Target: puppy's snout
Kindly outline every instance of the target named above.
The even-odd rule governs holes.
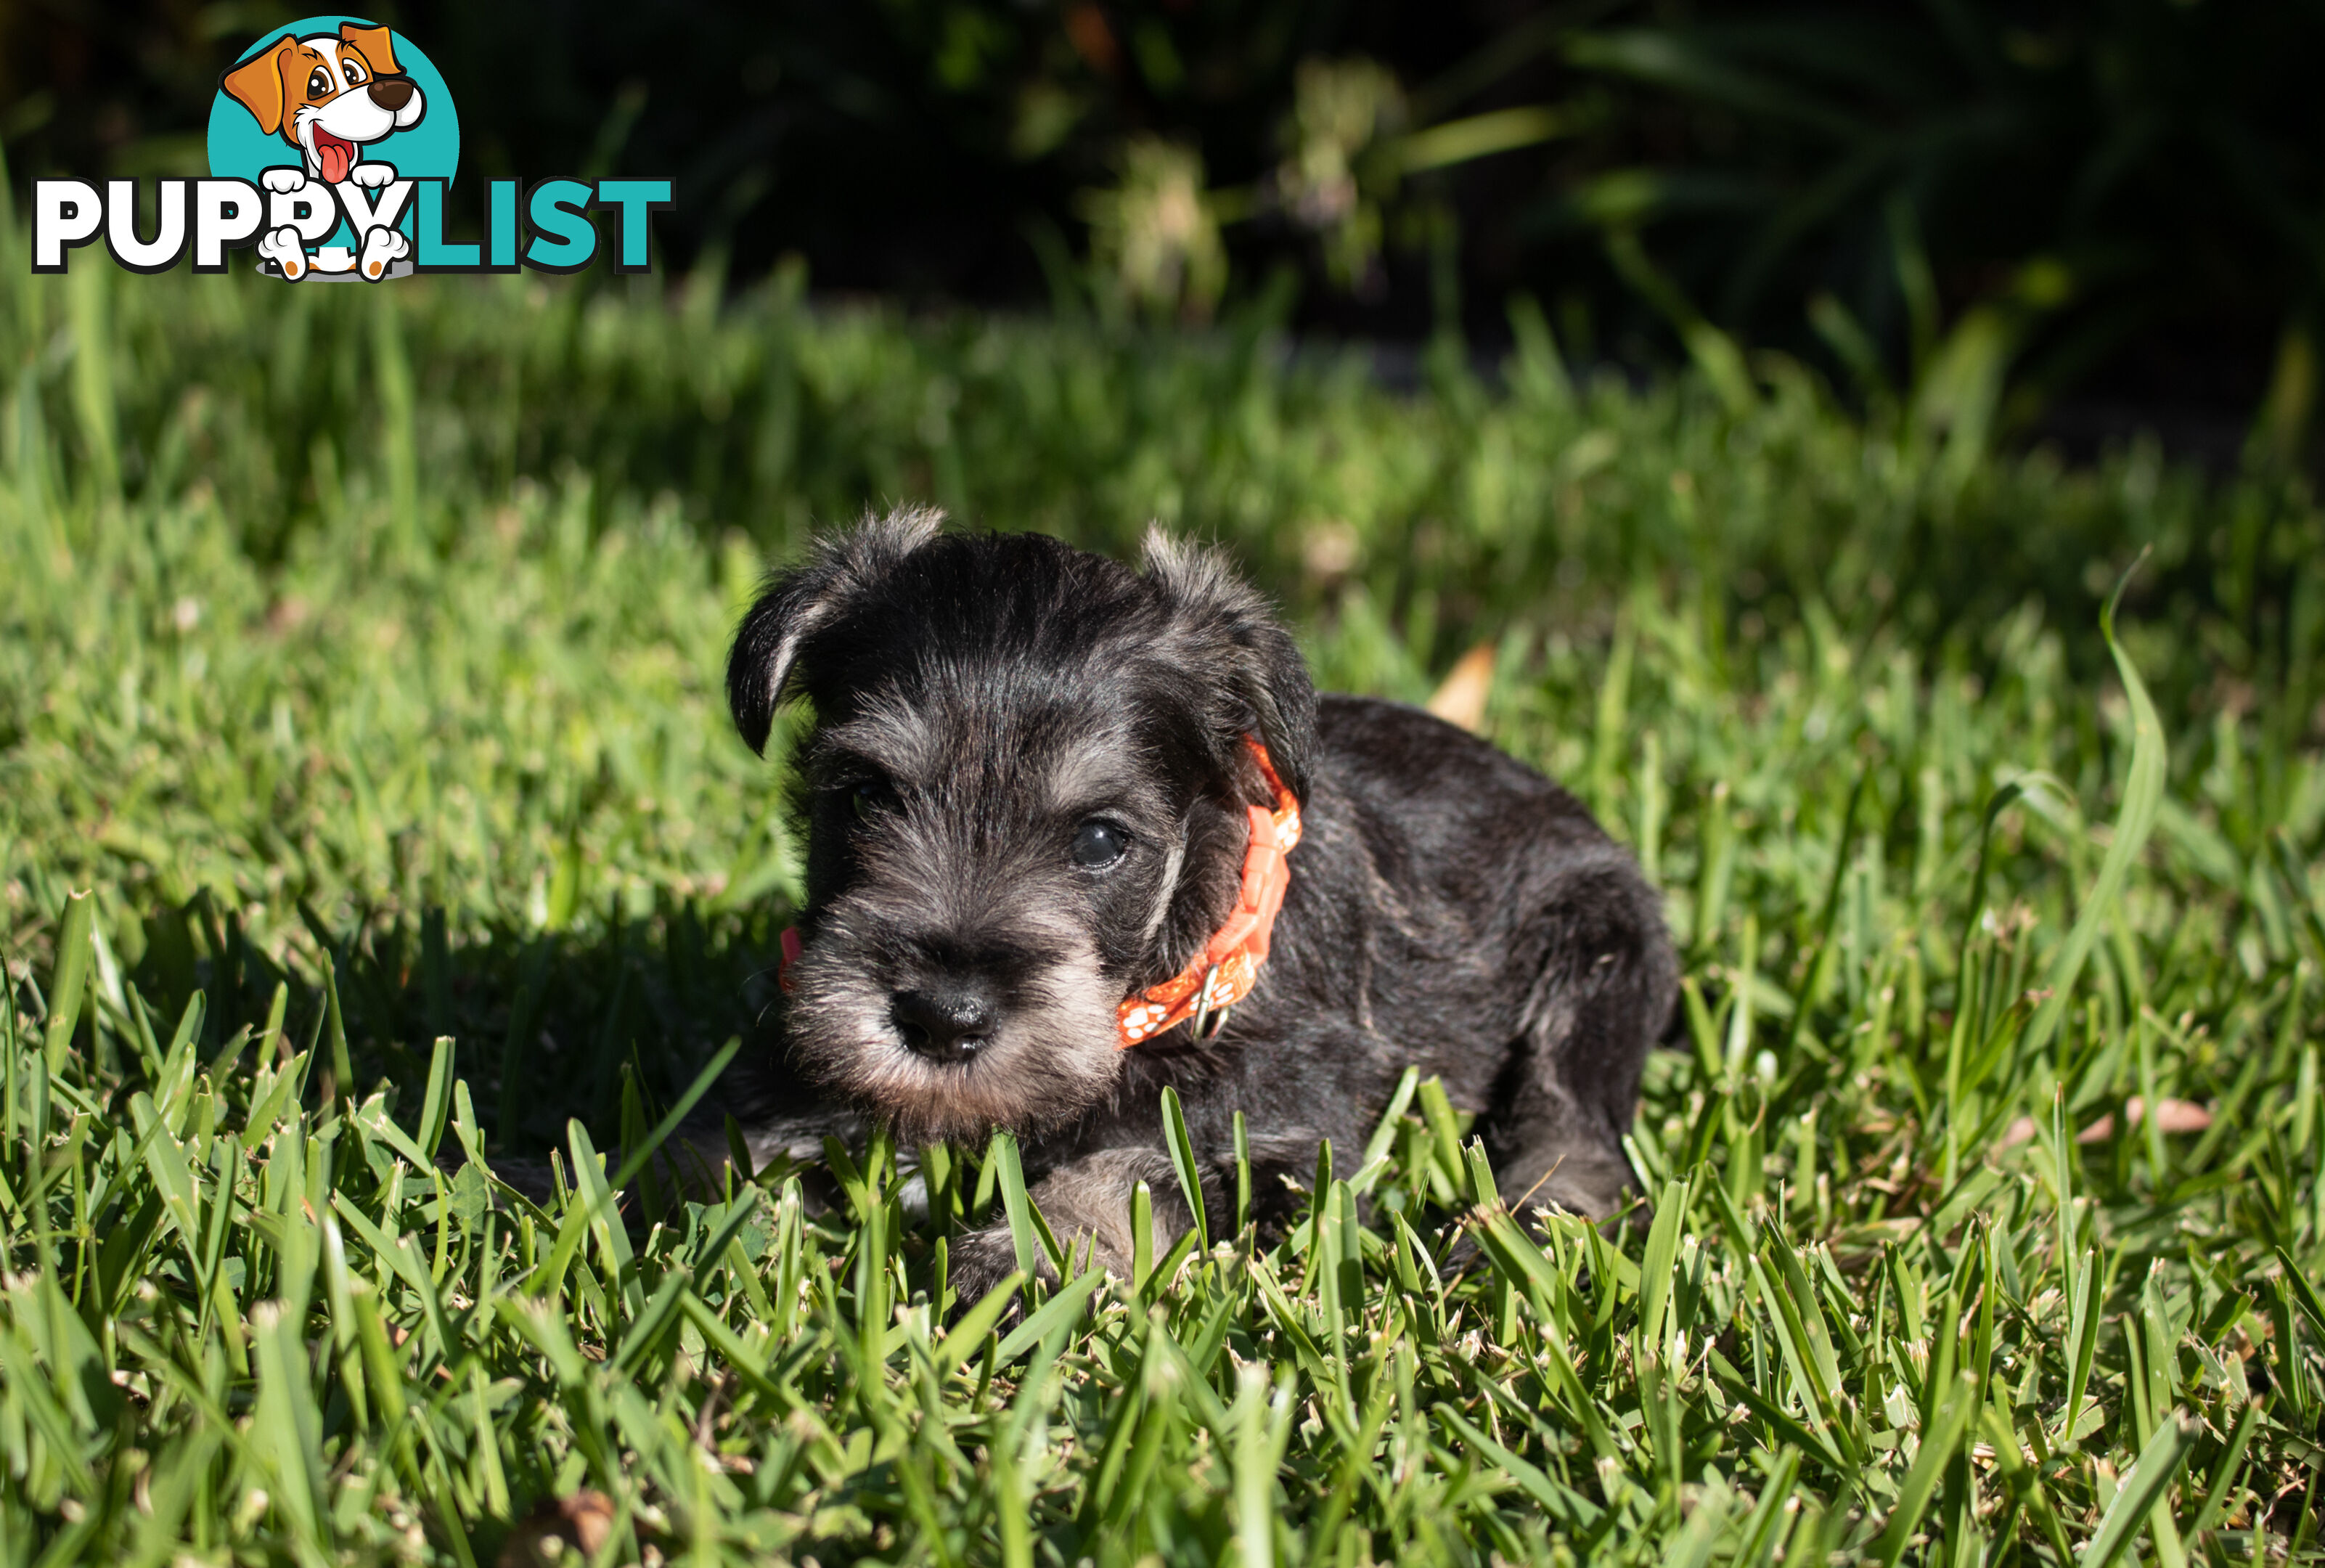
[[[413,83],[406,79],[376,79],[368,85],[367,95],[378,106],[391,112],[401,110],[411,98],[415,89]]]
[[[931,1062],[955,1063],[967,1062],[987,1044],[996,1012],[989,999],[974,986],[954,982],[935,984],[894,995],[891,1016],[904,1045]]]

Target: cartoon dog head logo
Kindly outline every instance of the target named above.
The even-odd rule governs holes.
[[[254,243],[264,272],[292,281],[310,275],[380,281],[410,274],[413,264],[413,193],[415,181],[451,181],[458,161],[458,121],[440,74],[406,35],[362,17],[327,15],[306,18],[264,36],[222,75],[210,119],[208,140],[212,174],[249,180],[264,190],[265,212]]]
[[[220,88],[247,109],[265,133],[278,135],[302,153],[305,175],[334,186],[352,179],[359,185],[376,187],[394,178],[394,169],[383,162],[359,162],[360,151],[420,122],[426,110],[425,94],[398,66],[390,28],[342,23],[336,32],[301,38],[286,33],[224,75]]]

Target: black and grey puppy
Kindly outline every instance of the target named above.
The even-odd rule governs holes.
[[[1245,1112],[1255,1164],[1306,1179],[1320,1139],[1360,1148],[1407,1063],[1440,1076],[1455,1104],[1480,1113],[1503,1193],[1598,1217],[1612,1211],[1631,1174],[1619,1142],[1634,1113],[1643,1061],[1672,1006],[1676,968],[1654,890],[1570,794],[1477,738],[1421,711],[1376,700],[1316,694],[1293,640],[1219,552],[1151,537],[1139,571],[1039,535],[947,535],[934,512],[904,511],[829,539],[768,587],[739,626],[727,678],[742,738],[763,752],[780,704],[804,696],[815,719],[793,761],[807,841],[807,899],[778,1022],[783,1050],[732,1103],[761,1159],[783,1146],[813,1151],[835,1116],[888,1119],[902,1145],[1012,1129],[1052,1229],[1096,1239],[1099,1260],[1127,1272],[1131,1191],[1143,1178],[1154,1192],[1158,1250],[1189,1225],[1160,1125],[1159,1090],[1175,1084],[1214,1200],[1233,1193],[1231,1117]],[[1304,830],[1257,987],[1207,1042],[1184,1025],[1122,1049],[1117,1007],[1186,967],[1237,904],[1254,806],[1272,798],[1247,739],[1259,741],[1301,808]],[[1006,1231],[970,1238],[953,1267],[966,1291],[1012,1266]]]

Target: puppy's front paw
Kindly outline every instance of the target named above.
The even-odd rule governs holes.
[[[365,236],[360,262],[362,274],[368,280],[375,282],[385,276],[391,262],[410,253],[410,241],[400,232],[391,227],[378,227],[371,230]]]
[[[284,226],[260,237],[256,246],[256,254],[262,261],[271,261],[276,264],[286,280],[295,282],[308,271],[308,262],[299,231],[292,226]]]
[[[384,186],[396,177],[396,171],[393,165],[378,162],[357,163],[349,172],[348,179],[358,186],[375,189]]]
[[[1526,1203],[1528,1210],[1540,1208],[1570,1214],[1595,1222],[1606,1220],[1623,1209],[1626,1190],[1637,1185],[1626,1164],[1602,1160],[1585,1163],[1553,1173]]]
[[[1018,1267],[1014,1240],[1008,1227],[1004,1226],[967,1233],[949,1250],[947,1283],[954,1296],[954,1314],[966,1311]],[[1046,1256],[1037,1247],[1035,1276],[1051,1285],[1058,1284],[1058,1275]]]
[[[309,182],[302,169],[294,166],[269,168],[262,172],[262,184],[266,190],[275,193],[291,194],[303,190]]]

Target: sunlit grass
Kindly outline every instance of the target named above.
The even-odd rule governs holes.
[[[235,280],[26,280],[9,268],[0,477],[1,1099],[0,1553],[12,1561],[533,1560],[552,1527],[616,1560],[1456,1562],[2188,1563],[2315,1554],[2322,1450],[2325,910],[2313,887],[2325,800],[2313,735],[2318,517],[2299,487],[2255,478],[2214,494],[2135,452],[2089,476],[2015,460],[1955,481],[1935,454],[1854,430],[1781,367],[1742,416],[1690,387],[1574,389],[1540,351],[1495,393],[1453,371],[1409,401],[1250,340],[1109,340],[1061,329],[488,287],[289,294]],[[623,1171],[768,998],[763,967],[796,886],[773,777],[727,731],[717,680],[729,622],[769,552],[871,499],[932,494],[979,524],[1035,524],[1118,549],[1151,515],[1227,537],[1293,608],[1323,682],[1419,700],[1464,645],[1497,646],[1486,729],[1578,789],[1663,884],[1688,969],[1681,1044],[1653,1058],[1633,1153],[1653,1202],[1602,1229],[1558,1219],[1530,1240],[1433,1084],[1413,1083],[1367,1148],[1330,1150],[1290,1232],[1191,1240],[1122,1281],[1079,1273],[1025,1202],[1012,1148],[912,1152],[930,1202],[907,1208],[894,1152],[877,1146],[691,1202]],[[1067,1281],[981,1304],[949,1300],[945,1250],[968,1225],[1004,1220]],[[493,1161],[555,1152],[566,1197],[537,1207],[489,1178]],[[2098,597],[2147,543],[2124,617],[2125,663],[2097,634]]]

